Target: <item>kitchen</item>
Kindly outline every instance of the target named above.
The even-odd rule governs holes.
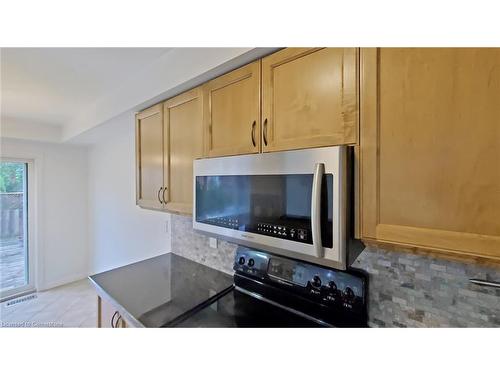
[[[477,80],[476,64],[499,61],[497,50],[438,49],[286,48],[264,56],[137,113],[135,123],[135,191],[137,207],[169,213],[171,252],[232,275],[237,244],[342,270],[352,265],[369,273],[370,281],[367,291],[368,325],[381,327],[472,326],[499,326],[498,301],[495,288],[486,284],[498,280],[495,228],[496,222],[495,190],[497,177],[486,164],[480,168],[477,157],[496,156],[495,139],[496,97],[482,103],[484,121],[476,122],[474,141],[463,158],[461,146],[470,135],[467,119],[477,115],[476,106],[462,106],[454,121],[440,122],[454,103],[438,104],[438,98],[445,97],[455,78],[450,72],[447,86],[443,76],[450,67],[473,70]],[[327,198],[316,211],[320,216],[329,211],[328,225],[318,220],[319,228],[330,227],[329,245],[314,250],[312,195]],[[231,211],[231,206],[241,206],[232,213],[236,217],[267,208],[267,214],[256,214],[231,230],[231,225],[191,219],[196,206],[196,217],[215,218],[210,212]],[[462,92],[455,87],[458,103],[490,97],[496,87],[491,88],[492,77],[487,68],[484,75],[490,86],[484,87],[476,80],[474,90],[464,89],[473,83],[464,79]],[[263,229],[254,227],[260,219],[272,229],[288,220],[287,238],[276,240]],[[400,85],[379,98],[378,119],[371,113],[375,86]],[[398,95],[413,96],[413,109],[385,112],[385,106],[403,107]],[[313,187],[318,161],[328,161],[322,164],[323,184],[328,184],[328,192]],[[460,230],[479,222],[492,228],[488,232]],[[438,132],[435,136],[426,130],[416,116],[436,118],[426,126]],[[441,138],[442,148],[430,150],[439,134],[451,136],[450,143]],[[199,186],[222,183],[220,190],[204,191]],[[356,240],[358,251],[348,263],[349,247]],[[259,233],[261,239],[242,241],[244,234]],[[113,313],[124,308],[111,296],[104,295],[116,304]],[[407,62],[399,78],[393,68]],[[424,76],[422,70],[430,65],[436,66]],[[465,171],[475,174],[474,186]],[[222,181],[226,175],[234,175],[235,180]],[[430,85],[440,75],[439,87]],[[481,279],[484,284],[473,284],[470,279]],[[427,104],[428,114],[421,112],[422,104]],[[397,130],[400,123],[408,123],[404,130]],[[380,79],[370,73],[378,68]],[[267,179],[259,179],[258,175],[273,175]],[[429,99],[429,87],[436,96]],[[448,159],[461,161],[453,166]],[[199,180],[193,190],[193,177]],[[378,147],[379,156],[371,153]],[[439,67],[433,63],[442,58]],[[456,125],[463,118],[464,125]]]
[[[233,47],[79,48],[2,48],[2,116],[1,141],[2,173],[2,272],[1,327],[188,328],[486,328],[500,328],[500,175],[496,163],[500,156],[500,49],[494,48],[340,46],[329,47],[237,48]]]
[[[494,65],[499,59],[498,50],[428,49],[286,48],[265,56],[136,114],[136,200],[141,208],[168,211],[171,215],[172,252],[228,273],[268,280],[273,278],[269,269],[273,261],[293,258],[297,264],[282,272],[296,273],[294,269],[311,263],[345,271],[348,266],[365,271],[369,277],[355,280],[363,285],[356,294],[368,315],[363,327],[499,326],[498,296],[494,286],[498,277],[495,229],[498,210],[494,207],[498,178],[487,166],[478,167],[478,158],[491,154],[491,160],[496,159],[497,106],[490,68],[482,81],[478,76],[489,60]],[[348,283],[338,290],[335,282],[315,276],[325,271],[321,268],[306,271],[319,284],[315,289],[313,280],[273,275],[295,285],[297,294],[321,292],[323,301],[330,297],[345,306],[351,287]],[[90,276],[99,291],[101,307],[108,302],[110,316],[100,316],[114,327],[113,313],[123,326],[148,326],[146,316],[132,314],[104,288],[104,275]],[[472,117],[476,118],[475,136],[466,156],[462,157],[462,144],[472,136],[466,122]],[[259,268],[244,263],[258,256],[267,257],[260,276]],[[490,232],[470,232],[477,222],[491,226]],[[314,239],[315,211],[320,234]],[[449,90],[454,90],[454,102],[439,102],[451,96]],[[196,299],[189,305],[191,309],[205,301]],[[442,135],[440,148],[434,147],[438,135]],[[232,283],[213,288],[219,293]],[[319,209],[314,207],[314,196],[319,196]],[[164,318],[159,326],[173,324]],[[165,305],[176,304],[174,295]],[[332,228],[333,232],[322,236],[321,232]],[[318,163],[324,169],[317,177]],[[461,70],[460,80],[453,73]],[[453,114],[453,121],[442,121]],[[336,290],[331,294],[328,283]],[[375,87],[391,87],[387,91]]]

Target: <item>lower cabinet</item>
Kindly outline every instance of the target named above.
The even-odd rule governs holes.
[[[379,49],[361,49],[361,161],[360,165],[361,207],[361,233],[364,240],[400,245],[456,256],[470,256],[487,260],[500,260],[500,116],[500,49],[478,48],[383,48]]]
[[[108,301],[99,296],[98,297],[98,320],[97,324],[98,328],[126,328],[130,326],[126,321],[120,314],[116,308]]]

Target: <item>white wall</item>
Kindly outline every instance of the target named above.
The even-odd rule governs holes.
[[[37,288],[41,290],[45,289],[83,278],[87,275],[88,261],[87,253],[88,243],[87,178],[88,174],[87,163],[87,150],[83,147],[1,138],[1,156],[6,157],[30,159],[34,159],[35,197],[35,228],[33,248],[36,252],[37,273],[35,276]]]
[[[83,110],[81,115],[62,129],[44,127],[26,123],[2,123],[3,136],[10,135],[10,139],[2,138],[2,155],[14,157],[34,158],[39,182],[39,202],[37,234],[40,270],[37,280],[39,288],[47,288],[84,277],[90,274],[110,269],[155,256],[170,251],[170,234],[165,231],[170,222],[170,214],[141,209],[135,205],[135,142],[133,110],[152,104],[257,58],[275,49],[224,48],[202,49],[179,49],[163,56],[153,64],[95,103],[94,107]],[[45,141],[67,140],[65,144],[42,143],[12,139],[17,138],[35,138]],[[88,143],[92,144],[88,149],[76,144]]]
[[[13,118],[6,117],[2,115],[1,117],[0,130],[2,137],[10,138],[14,139],[31,140],[46,142],[54,142],[59,143],[62,138],[62,127],[60,126],[49,125]]]
[[[135,205],[135,147],[134,118],[132,113],[119,119],[124,122],[116,127],[117,131],[111,136],[105,137],[89,149],[89,273],[96,273],[162,254],[170,251],[170,230],[166,233],[166,222],[170,223],[170,214],[142,209]]]

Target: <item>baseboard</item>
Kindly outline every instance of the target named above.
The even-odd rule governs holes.
[[[88,274],[76,274],[78,275],[73,275],[54,281],[53,281],[46,283],[42,286],[37,288],[38,291],[44,291],[50,289],[67,284],[84,279],[88,277]]]

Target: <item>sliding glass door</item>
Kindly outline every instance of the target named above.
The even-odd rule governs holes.
[[[19,294],[34,290],[33,269],[33,258],[30,251],[30,235],[29,218],[30,212],[29,207],[30,203],[30,183],[32,163],[28,161],[1,159],[0,164],[0,300],[4,300]]]

